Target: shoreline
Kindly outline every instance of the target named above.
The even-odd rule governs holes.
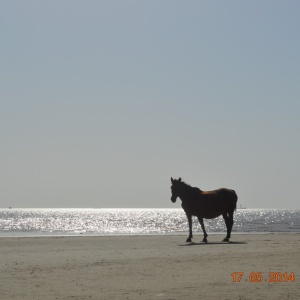
[[[92,236],[18,237],[4,237],[0,239],[0,251],[2,258],[0,262],[0,277],[2,298],[7,300],[14,299],[134,299],[239,299],[297,299],[300,292],[300,236],[296,234],[277,233],[271,234],[233,234],[230,243],[222,243],[225,234],[209,234],[207,245],[201,242],[202,234],[195,235],[192,243],[185,243],[187,235],[177,235]],[[294,274],[295,281],[269,282],[270,272]],[[252,272],[262,272],[263,282],[250,282],[249,277]],[[234,282],[232,273],[243,272],[242,282]]]
[[[0,239],[7,238],[44,238],[67,237],[124,237],[133,237],[137,236],[144,237],[150,236],[151,237],[158,236],[156,237],[173,236],[188,236],[188,229],[186,232],[182,232],[158,233],[157,232],[153,233],[109,233],[105,234],[101,233],[58,233],[60,234],[46,233],[41,234],[39,233],[24,233],[20,234],[18,233],[14,234],[8,233],[7,235],[0,231]],[[237,235],[265,235],[296,234],[300,234],[299,231],[283,231],[279,232],[232,232],[232,236]],[[226,231],[222,232],[209,232],[209,236],[222,235],[226,235]],[[200,237],[203,236],[203,232],[197,232],[193,234]]]

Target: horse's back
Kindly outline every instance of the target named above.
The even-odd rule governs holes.
[[[232,212],[236,209],[237,196],[234,190],[223,188],[211,191],[199,191],[196,197],[187,203],[181,205],[188,215],[189,214],[209,219],[215,218],[225,213]]]

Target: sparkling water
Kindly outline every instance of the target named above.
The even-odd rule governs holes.
[[[188,234],[188,226],[186,217],[182,209],[0,209],[0,236],[25,236],[64,235],[138,235],[161,234]],[[234,220],[233,233],[274,233],[279,232],[296,233],[300,232],[300,210],[255,209],[238,209],[234,215]],[[205,225],[208,233],[222,233],[226,231],[225,224],[221,216],[211,220],[205,220]],[[193,218],[193,225],[194,233],[199,232],[202,234],[197,218]]]

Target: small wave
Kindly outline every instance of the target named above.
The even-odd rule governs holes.
[[[0,236],[47,235],[105,235],[174,234],[182,234],[188,231],[187,219],[182,209],[0,209]],[[300,210],[288,210],[245,209],[241,210],[237,210],[234,216],[235,223],[232,232],[241,233],[291,232],[292,233],[300,231]],[[205,220],[205,225],[208,232],[213,233],[218,233],[225,232],[226,228],[222,217],[210,220]],[[201,231],[200,225],[195,217],[193,221],[194,232]]]

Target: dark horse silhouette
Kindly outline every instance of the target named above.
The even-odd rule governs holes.
[[[207,234],[204,225],[203,219],[212,219],[222,215],[226,224],[227,234],[223,241],[228,243],[231,236],[231,231],[234,223],[233,216],[238,198],[234,190],[227,189],[223,188],[211,191],[202,191],[196,187],[192,187],[179,179],[178,180],[171,178],[172,185],[171,188],[172,193],[171,200],[174,204],[178,196],[182,201],[182,205],[187,217],[189,225],[189,236],[186,242],[191,242],[193,237],[192,230],[192,216],[197,216],[204,234],[203,242],[207,243]]]

